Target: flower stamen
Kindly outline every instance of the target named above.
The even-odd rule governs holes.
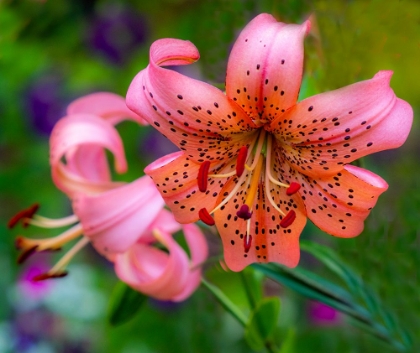
[[[210,166],[210,162],[208,161],[206,161],[201,164],[198,172],[197,181],[198,187],[201,192],[206,192],[207,190],[208,178],[208,174]]]
[[[215,223],[214,219],[212,217],[206,208],[203,208],[199,210],[199,217],[202,222],[210,226],[213,226]]]
[[[89,238],[83,237],[59,260],[53,268],[46,273],[38,275],[33,278],[34,281],[39,281],[48,279],[53,278],[60,278],[65,276],[69,273],[64,269],[74,256],[86,245],[90,242]]]
[[[20,236],[15,239],[15,245],[18,250],[23,250],[17,260],[19,264],[23,262],[31,255],[36,252],[45,251],[55,251],[60,250],[63,245],[72,240],[82,235],[82,227],[79,223],[71,228],[57,236],[52,238],[38,239],[32,239]]]
[[[17,223],[22,220],[22,225],[23,227],[27,227],[29,222],[27,221],[32,218],[39,208],[39,204],[36,203],[25,209],[19,212],[10,219],[8,223],[8,228],[10,229],[14,227]]]
[[[248,253],[251,247],[252,241],[252,237],[251,235],[247,233],[244,238],[244,249],[245,253]]]
[[[294,210],[290,210],[282,220],[281,219],[280,226],[283,228],[287,228],[293,223],[296,218],[296,214]]]
[[[245,169],[245,167],[246,161],[248,157],[248,149],[246,146],[242,146],[239,151],[237,159],[236,168],[236,173],[239,178],[243,173]]]

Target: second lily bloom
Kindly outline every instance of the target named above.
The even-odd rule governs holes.
[[[50,158],[53,180],[57,187],[71,198],[74,215],[58,220],[49,219],[36,215],[37,207],[33,207],[18,214],[8,225],[13,226],[22,219],[24,225],[30,224],[46,228],[71,227],[55,238],[34,239],[17,237],[16,246],[22,251],[20,261],[38,251],[57,250],[67,243],[79,239],[73,247],[54,267],[44,274],[39,275],[34,279],[41,280],[66,275],[66,266],[73,256],[84,246],[90,242],[95,249],[114,263],[116,273],[120,279],[139,291],[158,299],[180,301],[190,296],[200,283],[202,262],[207,258],[207,245],[203,234],[196,225],[180,225],[169,211],[164,209],[164,201],[148,176],[144,176],[130,183],[112,182],[106,154],[106,148],[113,154],[117,173],[125,173],[127,166],[122,141],[114,125],[124,119],[129,118],[144,123],[137,115],[128,110],[122,97],[109,93],[97,93],[78,99],[69,106],[68,115],[57,123],[52,133],[50,141]],[[191,254],[191,259],[173,238],[173,234],[182,229]],[[157,244],[163,246],[167,251],[155,246]]]

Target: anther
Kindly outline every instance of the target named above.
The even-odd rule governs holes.
[[[24,219],[31,218],[32,218],[39,208],[39,204],[33,204],[32,206],[19,212],[10,219],[8,223],[8,228],[13,228],[20,220],[24,220],[22,222],[23,227],[28,227],[28,222]]]
[[[41,281],[54,278],[60,278],[64,277],[68,275],[68,272],[66,271],[61,271],[63,272],[51,273],[53,274],[47,273],[46,273],[34,276],[32,279],[34,281]]]
[[[240,148],[237,159],[236,168],[236,173],[239,178],[243,173],[245,169],[245,165],[247,157],[248,152],[248,148],[245,146],[244,146]]]
[[[292,182],[288,188],[287,187],[286,194],[289,196],[294,194],[300,189],[301,185],[299,183],[293,182]]]
[[[249,207],[247,204],[243,204],[237,212],[238,213],[236,213],[239,218],[246,220],[250,219],[252,215],[252,212],[250,212]]]
[[[208,161],[204,161],[200,166],[198,173],[197,179],[198,187],[201,192],[206,192],[207,190],[208,175],[210,164],[210,162]]]
[[[252,237],[253,236],[246,234],[244,238],[244,249],[245,253],[248,253],[251,247],[252,241]]]
[[[290,226],[294,221],[296,218],[296,214],[294,210],[290,210],[282,220],[280,223],[280,225],[282,228],[286,228]]]
[[[33,247],[25,249],[21,252],[17,259],[17,263],[20,264],[22,264],[28,258],[37,251],[38,245],[34,245]]]
[[[199,217],[202,222],[210,226],[216,225],[214,220],[206,208],[203,208],[199,210]]]

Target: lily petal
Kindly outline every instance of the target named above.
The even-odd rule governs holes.
[[[220,90],[206,83],[182,75],[172,70],[164,69],[159,65],[184,65],[189,64],[197,60],[199,56],[198,51],[191,42],[174,39],[162,39],[153,43],[150,50],[150,63],[148,67],[137,75],[131,84],[127,94],[127,106],[155,127],[182,150],[192,159],[198,162],[211,161],[223,161],[238,151],[240,147],[249,142],[246,136],[255,126],[246,113],[233,102]]]
[[[107,256],[111,253],[119,253],[124,252],[137,241],[145,232],[164,206],[164,202],[153,183],[149,177],[144,176],[133,182],[109,191],[96,195],[76,194],[73,200],[73,210],[78,217],[83,227],[85,236],[90,238],[93,246],[101,253]]]
[[[188,258],[185,252],[173,239],[169,234],[163,232],[158,235],[158,241],[166,247],[169,252],[169,254],[159,249],[140,243],[135,244],[126,252],[122,254],[117,254],[115,258],[115,270],[118,277],[133,288],[141,292],[160,300],[172,300],[182,293],[188,280],[189,266]]]
[[[333,175],[343,168],[343,165],[351,162],[356,159],[375,152],[398,147],[404,143],[411,128],[413,117],[412,107],[406,102],[396,97],[389,84],[392,75],[392,71],[380,71],[372,79],[356,83],[337,90],[317,95],[304,100],[288,111],[283,118],[273,121],[267,130],[274,132],[279,140],[285,140],[284,155],[293,166],[302,173],[315,178],[324,175]]]
[[[243,30],[236,41],[231,52],[228,63],[226,81],[226,94],[240,105],[256,122],[265,123],[283,115],[282,113],[295,104],[299,93],[303,70],[303,61],[304,53],[303,40],[310,28],[310,22],[308,21],[301,25],[279,23],[272,15],[262,14],[252,20]]]
[[[183,232],[189,248],[191,256],[190,271],[188,275],[188,278],[182,292],[172,299],[175,301],[180,301],[184,300],[192,294],[197,288],[200,284],[202,271],[200,265],[207,259],[208,255],[208,246],[205,238],[199,227],[193,224],[187,224],[183,226]]]
[[[145,168],[145,173],[150,176],[153,180],[166,203],[174,214],[176,220],[182,224],[195,222],[199,219],[198,212],[202,207],[206,207],[209,211],[215,207],[219,195],[226,181],[226,178],[210,179],[206,193],[198,190],[197,177],[199,169],[199,165],[191,160],[182,152],[175,152],[157,160]],[[235,170],[235,162],[221,169],[221,173],[226,173]]]
[[[152,243],[156,241],[154,234],[153,236],[153,231],[157,229],[160,231],[167,233],[172,234],[180,230],[181,230],[181,226],[175,219],[174,215],[169,211],[163,208],[157,215],[154,219],[152,223],[148,227],[148,228],[145,232],[141,237],[141,243]]]
[[[246,193],[241,194],[238,198],[228,202],[220,210],[215,212],[215,220],[223,243],[225,263],[233,271],[240,271],[248,265],[255,262],[277,262],[293,268],[298,264],[300,255],[299,244],[299,237],[306,223],[306,217],[303,204],[299,196],[295,195],[290,196],[286,195],[286,188],[270,190],[270,195],[276,205],[280,205],[285,213],[291,210],[296,211],[296,218],[289,228],[280,228],[280,223],[283,218],[271,205],[264,190],[266,184],[260,183],[257,197],[256,197],[250,222],[250,234],[252,238],[249,250],[245,251],[244,242],[247,232],[247,221],[238,218],[236,213],[246,197]],[[230,192],[233,187],[233,182],[227,183],[222,191]]]
[[[335,175],[328,177],[316,179],[312,179],[296,173],[296,177],[300,182],[302,187],[299,191],[307,209],[308,216],[314,224],[324,231],[332,235],[340,237],[353,237],[359,235],[363,230],[365,220],[376,203],[380,194],[387,190],[388,184],[379,176],[367,170],[351,165],[346,165],[344,169]]]
[[[115,158],[115,168],[117,172],[122,173],[127,169],[127,166],[122,143],[120,136],[113,126],[97,116],[86,114],[76,114],[62,119],[55,125],[50,138],[50,162],[52,169],[52,177],[55,184],[58,188],[70,196],[77,192],[95,193],[110,189],[119,185],[111,182],[107,159],[104,149],[109,149],[113,154]],[[66,159],[66,164],[62,162],[62,158]]]
[[[147,125],[147,122],[142,119],[136,114],[127,108],[124,98],[116,94],[108,92],[97,92],[78,98],[69,105],[67,109],[67,115],[80,114],[90,114],[99,116],[114,125],[126,119],[134,120],[135,121],[142,125]]]

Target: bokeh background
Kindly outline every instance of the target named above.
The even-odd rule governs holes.
[[[187,69],[187,74],[217,84],[223,83],[227,56],[236,35],[248,21],[261,12],[268,12],[285,22],[301,22],[312,15],[313,29],[306,41],[305,80],[301,95],[310,95],[370,78],[380,69],[394,70],[391,84],[397,95],[411,104],[415,112],[414,126],[406,144],[401,149],[379,153],[364,159],[363,164],[386,179],[390,186],[368,218],[365,231],[355,239],[335,239],[309,224],[302,236],[332,247],[348,265],[362,276],[366,284],[380,296],[383,307],[395,313],[397,323],[411,331],[416,346],[420,329],[419,279],[420,257],[419,222],[420,206],[420,150],[418,117],[420,109],[420,3],[414,0],[326,1],[282,0],[72,0],[1,0],[0,5],[0,270],[0,352],[50,353],[55,352],[151,353],[178,352],[251,352],[243,340],[243,328],[202,288],[186,301],[178,304],[149,300],[133,321],[114,328],[106,320],[108,300],[117,281],[111,266],[89,247],[77,255],[69,268],[70,276],[55,281],[32,283],[32,276],[48,269],[57,258],[57,254],[41,254],[17,268],[14,239],[17,234],[40,235],[36,228],[7,230],[7,220],[18,211],[38,201],[41,205],[40,215],[62,217],[72,212],[68,201],[52,184],[48,161],[48,136],[55,122],[65,114],[66,105],[75,98],[96,91],[110,91],[124,95],[133,76],[147,65],[149,45],[158,38],[171,37],[191,40],[200,50],[201,60]],[[309,301],[287,288],[268,282],[265,289],[268,294],[279,294],[282,301],[279,335],[294,331],[290,352],[393,352],[390,348],[353,325],[346,317],[321,304]],[[140,127],[130,121],[120,124],[130,168],[122,180],[132,180],[142,174],[144,166],[174,148],[150,127]],[[206,276],[219,286],[240,306],[246,301],[238,274],[224,272],[218,264],[206,268]],[[220,251],[220,240],[213,234],[207,238],[214,252]],[[312,269],[320,275],[328,275],[323,267],[314,261]],[[58,233],[44,230],[41,235],[50,236]]]

